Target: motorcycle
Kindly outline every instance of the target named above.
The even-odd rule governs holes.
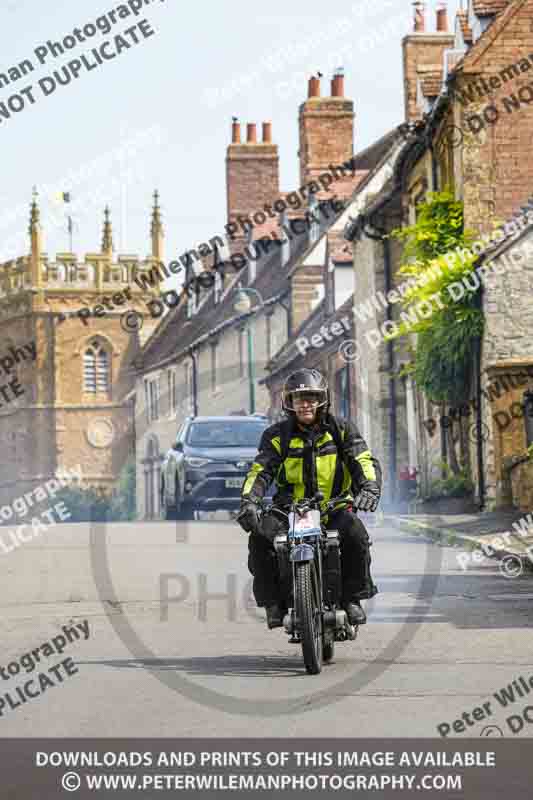
[[[287,533],[276,535],[273,543],[278,562],[281,593],[287,612],[283,619],[283,625],[290,638],[288,643],[301,644],[304,664],[308,674],[320,674],[323,664],[333,660],[335,643],[355,639],[358,627],[350,624],[345,610],[341,608],[341,597],[342,591],[339,532],[325,528],[324,517],[334,508],[351,507],[351,502],[341,497],[331,499],[321,512],[320,505],[324,494],[318,493],[311,499],[302,499],[290,504],[285,511],[278,506],[261,503],[262,514],[272,513],[282,519],[288,528]]]

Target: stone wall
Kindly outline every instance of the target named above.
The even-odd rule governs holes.
[[[31,489],[54,476],[57,471],[80,465],[89,485],[109,490],[113,488],[123,464],[133,451],[134,443],[131,408],[125,397],[133,385],[131,362],[137,350],[137,339],[123,329],[117,314],[93,320],[87,327],[75,316],[58,322],[57,313],[65,309],[64,298],[47,293],[28,300],[28,313],[4,319],[1,325],[4,336],[0,357],[8,353],[11,346],[17,348],[31,342],[35,342],[36,360],[19,363],[15,372],[24,391],[23,395],[0,410],[0,438],[5,444],[4,457],[0,466],[0,499],[8,503],[11,496]],[[109,392],[94,394],[83,393],[83,356],[88,343],[97,336],[104,345],[109,357],[111,386]],[[10,297],[6,302],[12,305],[20,301]],[[83,304],[83,297],[78,295],[78,308]]]
[[[533,460],[522,461],[514,466],[510,471],[510,476],[513,500],[513,504],[521,511],[528,512],[533,510]]]
[[[370,319],[363,320],[357,312],[360,304],[364,304],[378,292],[386,294],[384,259],[384,250],[382,242],[373,240],[363,235],[355,246],[354,258],[355,278],[354,307],[354,318],[359,357],[356,366],[356,420],[370,447],[381,461],[384,477],[384,499],[390,500],[400,467],[409,463],[408,431],[404,380],[395,379],[396,404],[396,474],[392,477],[391,389],[388,348],[382,338],[376,346],[372,345],[373,333],[382,327],[386,318],[385,308],[377,309]],[[392,286],[400,279],[397,274],[400,249],[395,241],[391,241],[391,262]],[[397,370],[402,360],[406,360],[405,351],[406,341],[394,344],[394,365]],[[394,319],[399,312],[398,306],[392,305]],[[374,342],[379,337],[375,333]]]

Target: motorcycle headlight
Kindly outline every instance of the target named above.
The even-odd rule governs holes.
[[[194,457],[186,456],[185,461],[186,465],[195,468],[200,468],[209,463],[212,463],[212,460],[208,458]]]

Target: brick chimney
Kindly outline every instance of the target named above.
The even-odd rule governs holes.
[[[442,70],[444,50],[454,47],[454,34],[448,31],[446,3],[442,2],[438,5],[436,20],[437,31],[432,32],[426,31],[425,18],[425,3],[417,0],[413,5],[414,15],[413,32],[405,37],[402,42],[403,58],[405,121],[412,121],[421,118],[421,112],[416,105],[418,76],[417,72],[418,66],[433,67]]]
[[[262,142],[257,141],[256,123],[248,123],[246,130],[246,142],[241,142],[240,124],[234,119],[232,127],[232,142],[227,149],[226,164],[227,208],[228,222],[235,221],[238,216],[246,217],[262,210],[265,204],[272,204],[279,196],[279,163],[278,146],[272,143],[272,127],[270,122],[264,122],[262,128]]]
[[[299,111],[299,140],[300,178],[301,184],[309,182],[314,177],[328,169],[331,164],[341,164],[353,157],[354,133],[354,101],[344,98],[344,78],[341,68],[332,76],[330,96],[321,97],[320,77],[310,77],[307,100],[301,104]]]
[[[448,32],[447,6],[445,2],[440,2],[437,7],[436,14],[436,28],[438,32],[442,32],[444,33]]]

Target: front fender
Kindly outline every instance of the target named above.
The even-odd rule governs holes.
[[[294,562],[298,562],[311,561],[314,559],[315,551],[314,547],[306,543],[302,543],[295,546],[291,552],[290,556],[290,560]]]

